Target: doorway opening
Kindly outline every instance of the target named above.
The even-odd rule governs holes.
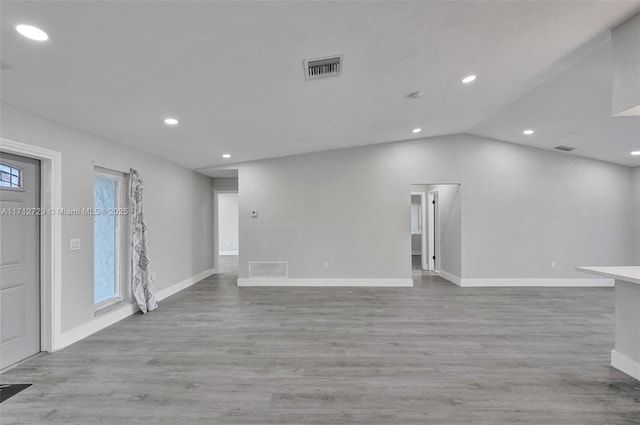
[[[216,254],[216,270],[218,274],[229,274],[238,275],[239,246],[239,216],[238,191],[215,191],[215,235],[214,246]]]
[[[461,201],[459,184],[417,184],[411,186],[411,254],[413,275],[427,276],[436,274],[450,280],[461,277]]]

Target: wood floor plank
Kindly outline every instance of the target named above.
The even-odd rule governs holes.
[[[5,424],[285,424],[497,424],[640,425],[640,382],[608,366],[613,340],[613,290],[609,288],[460,288],[439,278],[416,273],[415,288],[237,288],[233,273],[211,277],[162,302],[159,310],[147,315],[134,315],[59,352],[39,356],[1,375],[2,383],[34,383],[31,387],[0,405],[0,423]]]

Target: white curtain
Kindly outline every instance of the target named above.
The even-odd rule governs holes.
[[[151,273],[149,268],[148,245],[146,234],[147,228],[144,220],[143,209],[143,181],[135,169],[130,169],[129,186],[129,190],[131,221],[131,245],[132,287],[133,295],[139,307],[143,313],[155,310],[158,306],[151,280]]]

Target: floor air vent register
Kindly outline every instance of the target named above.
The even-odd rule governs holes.
[[[288,262],[284,261],[272,262],[265,262],[249,262],[249,278],[288,278]]]

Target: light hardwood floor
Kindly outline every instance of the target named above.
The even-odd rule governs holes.
[[[608,366],[613,340],[613,289],[487,288],[460,288],[437,277],[415,275],[415,288],[237,288],[234,275],[213,276],[162,302],[159,310],[147,315],[135,315],[57,353],[41,355],[0,376],[2,382],[33,382],[33,386],[0,405],[1,424],[117,424],[448,424],[534,424],[539,425],[640,424],[640,383]]]

